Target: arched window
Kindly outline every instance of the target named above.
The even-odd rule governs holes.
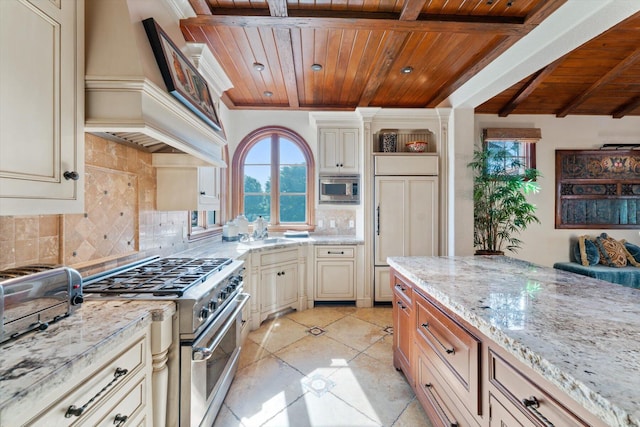
[[[260,215],[269,223],[271,230],[280,231],[288,229],[305,230],[312,229],[314,222],[313,208],[314,204],[314,166],[312,153],[307,143],[296,133],[283,127],[266,127],[255,130],[242,140],[235,153],[232,166],[233,176],[234,214],[243,213],[251,223]]]

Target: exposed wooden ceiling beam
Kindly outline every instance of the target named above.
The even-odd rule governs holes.
[[[381,57],[381,61],[376,64],[375,72],[370,75],[359,102],[359,107],[364,107],[368,106],[378,90],[380,86],[384,81],[390,70],[407,37],[407,34],[401,33],[391,32],[389,37],[386,41]]]
[[[278,56],[280,61],[280,66],[285,84],[289,106],[293,108],[299,107],[298,89],[293,54],[293,50],[290,30],[282,28],[273,29],[278,52]]]
[[[402,10],[400,14],[399,20],[406,21],[413,21],[417,19],[427,0],[408,0],[404,2]]]
[[[286,0],[267,0],[269,7],[270,15],[276,17],[284,17],[288,16],[288,9]]]
[[[526,100],[529,96],[547,77],[553,73],[560,64],[564,61],[565,57],[562,57],[536,73],[532,77],[514,96],[499,112],[499,117],[506,117],[517,108],[520,104]]]
[[[206,0],[189,0],[189,2],[192,8],[197,15],[210,15],[211,13],[211,9],[209,5]]]
[[[186,19],[181,21],[181,25],[198,26],[261,27],[295,29],[333,28],[338,29],[370,30],[375,29],[401,31],[467,33],[490,33],[498,35],[522,35],[528,32],[531,28],[527,25],[504,20],[493,19],[486,22],[470,21],[463,17],[455,17],[461,20],[445,20],[444,16],[432,17],[419,17],[416,21],[406,20],[399,20],[401,14],[336,12],[330,11],[310,11],[288,10],[289,17],[281,17],[267,16],[264,11],[252,9],[243,10],[233,9],[225,10],[229,14],[220,15],[222,10],[216,9],[213,15],[205,15]],[[295,16],[302,12],[307,16]]]
[[[482,69],[499,56],[520,39],[519,35],[509,35],[497,44],[494,48],[461,74],[455,77],[453,81],[445,85],[445,89],[429,100],[425,107],[435,107],[439,105],[448,97]],[[528,32],[532,26],[536,26],[566,2],[566,0],[550,0],[531,12],[526,18],[526,23],[523,27]]]
[[[640,107],[640,95],[635,97],[612,113],[612,118],[621,118],[636,109]]]
[[[556,115],[558,117],[565,117],[574,109],[595,93],[604,85],[610,82],[640,59],[640,48],[639,47],[594,83],[586,90],[576,97],[561,109]]]

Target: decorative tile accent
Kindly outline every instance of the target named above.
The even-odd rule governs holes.
[[[383,331],[387,333],[392,335],[393,333],[393,326],[388,326],[384,328],[383,327]]]
[[[320,397],[332,389],[335,385],[335,383],[322,375],[317,374],[310,377],[305,378],[302,382],[303,388],[312,393],[318,397]]]
[[[315,336],[319,336],[323,335],[326,331],[319,327],[315,326],[311,328],[306,331],[311,335]]]
[[[85,204],[87,211],[83,214],[76,214],[64,215],[63,235],[64,245],[63,262],[68,265],[103,258],[130,254],[137,250],[137,225],[138,221],[137,196],[137,178],[135,174],[88,165],[86,167]]]

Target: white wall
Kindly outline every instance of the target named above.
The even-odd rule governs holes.
[[[598,149],[603,143],[640,143],[640,117],[626,117],[619,120],[604,116],[570,116],[563,118],[547,115],[515,115],[504,118],[492,115],[475,115],[476,135],[480,135],[481,129],[489,127],[534,127],[541,128],[542,136],[536,147],[536,165],[543,176],[539,180],[542,189],[539,194],[531,196],[530,200],[538,206],[537,214],[542,224],[533,224],[519,236],[524,243],[523,248],[516,254],[506,253],[508,255],[549,266],[556,262],[570,260],[570,239],[584,234],[595,236],[605,232],[617,239],[624,239],[636,244],[640,244],[639,229],[555,229],[555,149]]]

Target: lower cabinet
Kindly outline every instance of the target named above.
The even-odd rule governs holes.
[[[252,314],[252,329],[257,328],[262,321],[272,314],[290,308],[298,310],[302,309],[300,301],[305,298],[304,294],[304,262],[300,262],[302,257],[298,247],[281,249],[270,249],[252,253],[251,258],[251,286],[256,292],[256,312]]]
[[[60,388],[62,396],[25,424],[39,426],[103,426],[126,425],[152,425],[152,394],[151,381],[152,373],[149,331],[145,333],[136,335],[122,350],[107,355],[94,363],[95,367],[69,380],[69,384],[62,384]],[[69,390],[66,394],[63,390]]]
[[[433,425],[437,427],[491,426],[508,427],[518,426],[535,427],[604,427],[605,423],[587,410],[572,398],[504,349],[500,344],[489,338],[447,309],[422,288],[391,269],[390,287],[393,294],[394,339],[393,343],[394,367],[402,370]]]
[[[315,247],[316,268],[314,298],[317,301],[352,301],[356,299],[356,246],[319,246]]]

